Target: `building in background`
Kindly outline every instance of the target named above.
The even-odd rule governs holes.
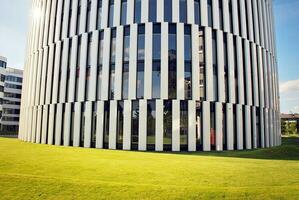
[[[17,133],[19,128],[19,124],[20,106],[21,99],[22,83],[23,71],[21,70],[7,67],[7,59],[3,57],[0,57],[0,114],[0,133],[6,134],[13,133]]]
[[[25,80],[22,98],[21,119],[19,138],[25,141],[48,144],[130,150],[183,151],[239,150],[277,146],[281,144],[280,129],[278,77],[272,4],[272,0],[108,0],[54,0],[50,1],[34,0],[32,8],[36,14],[32,19],[24,76]]]
[[[299,113],[293,114],[286,114],[282,113],[281,115],[282,129],[282,133],[285,134],[292,134],[287,132],[290,132],[299,134]],[[290,130],[291,129],[293,130]]]

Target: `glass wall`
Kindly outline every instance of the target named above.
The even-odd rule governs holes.
[[[135,4],[134,8],[135,10],[135,14],[134,19],[135,17],[135,23],[140,23],[141,21],[141,0],[135,0]]]
[[[185,99],[192,99],[192,56],[191,31],[191,26],[189,25],[185,25],[184,30],[184,55],[185,53],[184,57],[185,61],[184,62],[185,67],[184,72],[184,79],[185,79],[184,83]]]
[[[149,100],[147,103],[147,149],[150,150],[154,150],[155,148],[155,132],[156,114],[156,105],[155,100]]]
[[[188,150],[188,101],[180,101],[180,149],[183,150]]]
[[[121,25],[125,25],[127,21],[127,0],[122,0],[121,7]]]
[[[150,0],[149,3],[149,22],[156,22],[157,20],[157,0]]]
[[[175,99],[177,95],[177,46],[176,29],[176,25],[174,24],[169,24],[168,28],[169,28],[168,48],[168,59],[169,75],[168,80],[169,98],[171,99]]]
[[[98,61],[97,78],[97,99],[100,100],[101,98],[101,93],[102,79],[102,75],[103,59],[103,50],[104,38],[104,34],[102,30],[99,34],[99,38],[98,51]]]
[[[131,149],[134,150],[138,150],[138,140],[139,124],[139,101],[137,100],[133,101],[132,102],[132,125],[131,134],[132,132],[131,141]]]
[[[109,99],[114,99],[114,94],[115,86],[114,88],[115,78],[115,63],[116,45],[116,29],[112,29],[111,32],[111,39],[110,56],[110,67],[109,88]]]
[[[114,0],[110,0],[109,3],[109,16],[108,25],[109,27],[113,27],[113,23],[114,9]]]
[[[160,90],[161,84],[161,25],[159,24],[154,24],[153,27],[153,43],[152,54],[153,58],[152,73],[152,98],[160,98],[160,94],[161,94]]]
[[[116,120],[117,126],[117,149],[122,149],[123,147],[123,133],[124,117],[124,102],[122,101],[118,101],[117,106],[117,122]]]
[[[163,125],[163,130],[164,128],[163,135],[163,146],[164,150],[170,150],[172,149],[171,144],[172,146],[172,101],[170,100],[165,100],[164,103],[164,108]]]
[[[95,147],[96,139],[97,119],[97,102],[93,102],[92,105],[92,120],[91,135],[91,147],[95,148],[93,147]]]
[[[145,26],[143,25],[139,25],[138,28],[138,32],[137,51],[137,98],[139,98],[139,99],[144,97],[144,60],[145,42]]]
[[[172,20],[172,0],[164,0],[164,21],[167,22],[171,22]]]
[[[130,48],[130,27],[128,26],[127,25],[124,29],[124,34],[123,51],[123,64],[122,89],[122,99],[128,99],[128,95],[129,79],[129,66]]]

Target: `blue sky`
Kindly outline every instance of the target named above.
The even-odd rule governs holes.
[[[299,112],[299,0],[273,0],[274,4],[274,10],[275,14],[277,46],[278,56],[279,70],[281,97],[281,108],[282,112]],[[1,9],[0,16],[0,55],[7,57],[9,66],[23,69],[25,53],[26,41],[28,26],[27,26],[30,13],[30,8],[31,0],[0,0]]]

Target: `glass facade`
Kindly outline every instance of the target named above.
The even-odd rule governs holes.
[[[149,3],[149,21],[152,22],[156,22],[157,20],[157,0],[150,0]]]
[[[140,23],[141,21],[141,2],[143,1],[139,0],[135,0],[135,6],[134,4],[135,12],[135,18],[134,16],[135,20],[135,23]]]
[[[121,25],[125,25],[127,22],[127,0],[122,0],[121,7]]]

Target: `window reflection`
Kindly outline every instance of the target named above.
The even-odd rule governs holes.
[[[109,99],[114,99],[114,92],[115,86],[114,88],[115,80],[115,64],[116,46],[116,29],[112,29],[111,32],[111,39],[110,56],[110,67],[109,88]]]
[[[104,35],[103,31],[99,33],[99,42],[98,46],[99,44],[98,55],[98,61],[97,78],[97,99],[100,100],[101,98],[101,94],[102,78],[102,72],[103,56],[103,43]]]
[[[179,7],[180,13],[179,11],[180,17],[180,22],[185,23],[187,23],[187,0],[180,0],[179,5],[180,3]]]
[[[126,24],[127,12],[127,0],[122,0],[121,9],[121,25],[125,25]]]
[[[101,20],[102,14],[102,0],[98,0],[97,7],[97,29],[100,29],[101,27],[101,22],[102,18]]]
[[[140,23],[141,21],[141,0],[135,0],[135,7],[134,5],[135,9],[135,23]]]
[[[192,99],[192,57],[191,36],[191,28],[189,25],[185,25],[185,31],[184,29],[185,34],[184,39],[184,48],[185,60],[184,79],[185,79],[184,83],[185,99]]]
[[[171,99],[175,99],[177,95],[177,88],[176,90],[177,84],[177,54],[177,49],[176,30],[176,25],[174,24],[169,24],[169,26],[168,51],[169,77],[168,81],[169,97]]]
[[[139,124],[139,101],[137,100],[133,101],[132,102],[132,126],[131,133],[132,131],[131,142],[131,149],[134,150],[138,150],[138,140]]]
[[[109,143],[109,118],[110,108],[109,101],[105,101],[104,104],[104,145],[103,143],[104,148],[106,148],[107,150]]]
[[[113,27],[113,23],[114,9],[114,0],[110,0],[109,5],[109,25],[108,23],[109,27]]]
[[[171,22],[172,20],[172,0],[164,0],[164,21],[167,22]]]
[[[204,29],[200,27],[199,30],[199,59],[200,81],[200,100],[203,101],[205,100],[205,51],[204,34]]]
[[[188,146],[188,101],[180,101],[180,144],[181,150],[186,150],[188,149],[187,144]]]
[[[200,0],[194,0],[194,10],[195,24],[201,25],[199,24],[201,24],[200,20],[201,22],[200,12],[201,14],[200,9]]]
[[[143,25],[139,25],[138,28],[138,38],[137,47],[138,45],[137,52],[137,98],[143,98],[144,96],[144,60],[145,42],[145,26]]]
[[[157,0],[150,0],[149,3],[149,22],[156,22],[157,20]]]
[[[122,149],[123,145],[123,131],[124,115],[124,102],[122,101],[118,101],[117,106],[117,122],[116,120],[117,124],[117,149]]]
[[[156,115],[156,107],[155,100],[149,100],[147,104],[147,149],[150,150],[154,150],[155,148],[155,133]]]
[[[128,26],[124,28],[124,38],[123,55],[123,74],[122,79],[123,77],[122,84],[122,98],[124,99],[128,99],[128,95],[129,77],[129,64],[130,46],[130,27]]]
[[[163,142],[164,150],[171,150],[172,138],[172,101],[170,100],[165,100],[164,102],[164,106],[163,123],[163,130],[164,128],[163,135]]]
[[[207,2],[208,16],[208,26],[212,27],[213,20],[212,15],[212,0],[208,0]]]

